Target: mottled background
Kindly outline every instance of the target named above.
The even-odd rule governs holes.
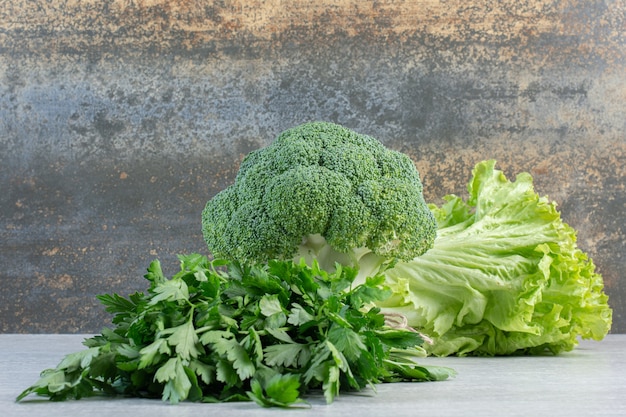
[[[426,199],[437,203],[445,193],[463,194],[473,165],[483,159],[495,158],[510,178],[524,170],[534,175],[537,191],[558,202],[564,219],[579,231],[579,246],[591,255],[604,279],[615,312],[613,333],[626,332],[626,228],[626,6],[624,0],[447,0],[387,1],[317,0],[184,1],[180,0],[0,0],[0,332],[96,332],[111,320],[93,296],[107,292],[129,293],[145,289],[144,272],[152,258],[159,257],[168,273],[177,269],[176,253],[206,252],[200,230],[200,213],[207,199],[232,182],[241,158],[251,150],[267,144],[282,130],[310,120],[330,120],[376,137],[390,147],[410,154],[423,176]]]

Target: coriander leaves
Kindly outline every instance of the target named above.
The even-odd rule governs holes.
[[[422,355],[420,334],[408,330],[388,327],[379,309],[370,307],[374,302],[383,300],[390,295],[382,276],[369,277],[363,285],[353,285],[357,270],[340,266],[332,273],[322,270],[315,262],[312,266],[286,261],[273,261],[260,265],[246,265],[192,254],[180,256],[181,270],[170,279],[165,278],[158,261],[152,261],[145,276],[149,283],[147,293],[136,293],[125,298],[115,294],[98,297],[112,315],[114,327],[85,341],[86,350],[67,355],[55,369],[43,371],[40,380],[17,397],[18,402],[33,393],[59,400],[102,394],[160,398],[171,403],[187,400],[210,402],[252,400],[262,406],[296,406],[304,404],[304,395],[313,390],[321,390],[327,403],[331,403],[340,391],[359,390],[380,382],[441,380],[455,374],[448,368],[418,366],[411,358]]]

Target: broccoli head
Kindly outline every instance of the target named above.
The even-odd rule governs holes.
[[[383,258],[408,260],[422,254],[432,246],[436,233],[436,222],[423,197],[419,173],[409,157],[387,148],[376,139],[328,122],[312,122],[283,131],[269,146],[251,152],[243,160],[234,183],[209,200],[202,214],[203,236],[213,256],[237,260],[262,262],[272,259],[288,259],[303,256],[320,257],[332,252],[334,261],[348,264],[364,253],[372,253]]]

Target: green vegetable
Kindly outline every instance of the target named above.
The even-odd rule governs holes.
[[[168,280],[155,260],[148,269],[149,290],[125,298],[115,294],[98,297],[113,315],[114,328],[85,341],[86,350],[68,355],[56,368],[42,372],[41,379],[18,396],[18,401],[33,393],[59,400],[100,394],[158,397],[170,402],[255,400],[261,406],[299,406],[311,390],[320,390],[329,404],[343,390],[358,390],[381,382],[441,380],[455,374],[448,368],[419,366],[413,359],[420,355],[501,355],[517,353],[557,353],[574,348],[579,337],[600,340],[609,332],[612,318],[601,276],[595,272],[593,262],[576,245],[576,231],[563,222],[554,204],[534,193],[531,175],[522,173],[512,183],[489,160],[475,166],[467,202],[450,194],[441,207],[424,203],[419,175],[409,157],[387,149],[375,139],[329,123],[309,123],[283,132],[272,144],[246,156],[234,183],[207,203],[202,215],[203,235],[216,261],[197,254],[180,256],[181,271]],[[427,345],[413,327],[435,339]],[[411,327],[394,325],[393,317],[405,319]]]
[[[467,202],[456,196],[447,196],[442,207],[424,204],[419,175],[408,157],[385,148],[376,140],[330,123],[309,123],[283,132],[270,146],[253,152],[244,159],[234,184],[218,194],[206,204],[202,218],[204,238],[214,255],[230,259],[262,261],[273,258],[315,261],[330,271],[336,263],[359,267],[359,281],[384,269],[388,284],[394,288],[394,297],[382,305],[409,317],[409,324],[437,340],[428,351],[436,355],[465,354],[496,355],[522,353],[560,352],[574,348],[578,337],[600,339],[609,331],[612,318],[601,276],[595,272],[593,263],[576,245],[576,231],[563,222],[554,204],[535,194],[530,174],[520,174],[515,182],[508,181],[501,172],[494,169],[495,161],[484,161],[476,166],[469,188],[470,196]]]
[[[412,360],[416,356],[423,356],[422,339],[418,333],[407,329],[390,327],[378,308],[366,308],[390,295],[381,275],[370,277],[362,285],[355,285],[356,270],[339,266],[330,274],[316,266],[288,261],[271,261],[267,264],[250,265],[218,260],[209,261],[204,255],[180,256],[181,270],[169,280],[165,277],[157,260],[152,262],[145,277],[150,283],[147,293],[136,293],[126,298],[113,294],[98,297],[113,316],[113,327],[83,342],[88,349],[67,355],[55,369],[45,370],[38,381],[17,397],[18,402],[33,393],[55,400],[75,399],[100,394],[161,398],[172,403],[185,400],[211,402],[253,400],[262,406],[297,406],[304,403],[304,396],[312,390],[320,390],[329,404],[341,391],[356,390],[381,382],[442,380],[454,374],[448,368],[419,366]]]
[[[337,262],[364,267],[369,260],[373,263],[368,272],[386,260],[398,258],[408,260],[423,253],[431,247],[436,234],[436,223],[423,198],[419,173],[408,156],[385,147],[374,138],[354,132],[338,125],[324,122],[302,124],[280,134],[272,144],[247,155],[241,165],[234,184],[220,192],[207,203],[202,216],[203,235],[214,256],[243,261],[265,262],[270,259],[314,259],[328,270]]]
[[[438,222],[438,235],[433,248],[423,255],[407,262],[399,262],[384,274],[395,295],[379,305],[408,317],[409,324],[434,338],[434,344],[425,346],[430,353],[437,355],[501,355],[517,353],[556,353],[573,349],[579,337],[600,340],[610,331],[612,316],[603,287],[602,277],[594,271],[594,263],[576,246],[576,231],[563,222],[554,203],[535,194],[531,175],[525,173],[518,175],[514,182],[509,181],[501,171],[495,169],[495,161],[486,161],[476,165],[468,186],[469,198],[466,202],[454,195],[447,196],[442,207],[431,206]]]

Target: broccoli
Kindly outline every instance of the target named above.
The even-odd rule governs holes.
[[[409,260],[422,254],[432,247],[436,234],[436,222],[423,197],[420,176],[411,159],[404,154],[387,148],[376,139],[329,122],[311,122],[284,131],[268,146],[251,152],[243,159],[234,183],[209,200],[202,213],[202,229],[204,238],[213,256],[247,262],[265,262],[271,259],[314,259],[323,267],[333,267],[337,262],[358,267],[368,254],[373,255],[374,263],[381,264],[382,260]]]

